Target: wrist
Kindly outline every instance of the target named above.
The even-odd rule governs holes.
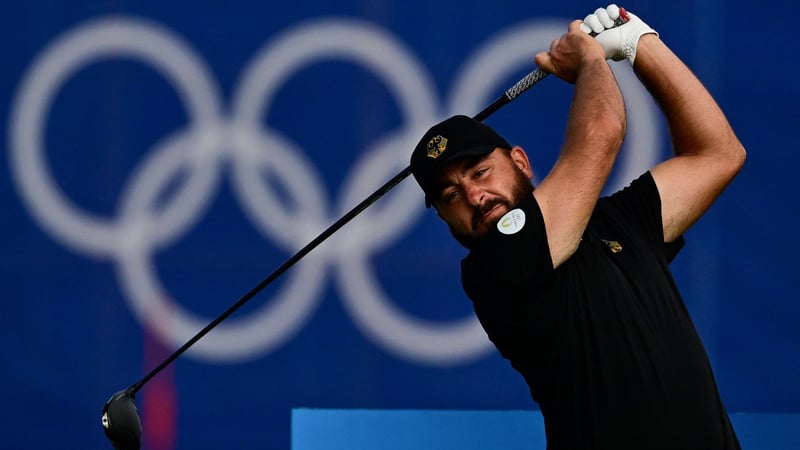
[[[631,66],[638,67],[641,60],[645,60],[651,56],[655,48],[660,42],[659,34],[653,33],[647,33],[642,35],[639,39],[635,54],[635,66],[633,60],[631,60]]]
[[[649,48],[659,40],[658,34],[654,32],[649,32],[651,33],[646,33],[642,35],[639,39],[638,50],[645,49]]]
[[[588,66],[595,65],[601,63],[605,64],[607,60],[605,51],[598,41],[592,40],[590,46],[586,48],[586,49],[582,55],[580,62],[581,66]]]
[[[598,57],[585,57],[582,61],[577,72],[576,82],[582,78],[587,77],[590,79],[599,79],[601,74],[605,72],[611,73],[610,67],[604,56]]]
[[[650,41],[654,38],[658,38],[658,33],[653,29],[636,17],[631,14],[632,17],[635,17],[635,22],[630,24],[629,34],[627,39],[623,43],[623,53],[630,63],[633,66],[638,53],[642,45],[647,46],[649,41]]]

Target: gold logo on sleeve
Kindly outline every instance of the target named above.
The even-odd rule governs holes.
[[[621,252],[623,248],[622,248],[621,244],[617,241],[611,241],[603,239],[600,240],[608,247],[611,252],[616,254],[617,253]]]

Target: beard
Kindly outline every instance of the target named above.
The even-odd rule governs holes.
[[[534,187],[530,179],[529,180],[522,170],[517,168],[513,182],[512,190],[509,198],[499,197],[490,200],[480,207],[476,207],[473,216],[471,231],[462,231],[455,229],[452,225],[448,224],[449,229],[453,237],[463,246],[468,249],[472,249],[481,238],[488,233],[488,230],[479,230],[481,219],[485,213],[489,211],[497,205],[504,205],[507,211],[509,211],[533,194]],[[494,225],[496,221],[489,225]]]

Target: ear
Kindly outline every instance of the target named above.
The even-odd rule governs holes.
[[[532,168],[527,155],[525,151],[519,146],[514,146],[510,151],[510,156],[515,165],[529,178],[533,178],[533,173]]]

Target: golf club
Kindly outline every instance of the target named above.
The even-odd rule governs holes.
[[[137,392],[141,387],[209,332],[316,247],[411,174],[411,167],[408,166],[364,200],[339,219],[282,264],[220,315],[201,330],[140,380],[126,389],[115,393],[105,404],[102,411],[102,423],[105,434],[116,450],[140,450],[142,435],[142,424],[134,400]],[[537,68],[516,83],[487,107],[474,116],[475,120],[482,121],[547,76],[543,70]]]

